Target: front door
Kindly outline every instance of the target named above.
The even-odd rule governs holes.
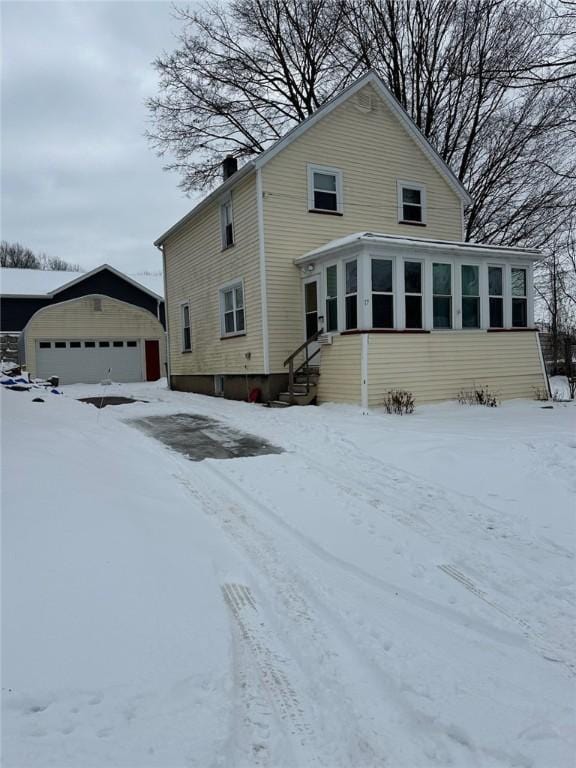
[[[304,282],[304,293],[305,337],[308,339],[316,334],[322,327],[323,318],[319,314],[319,305],[320,293],[319,276],[307,278]],[[316,341],[309,346],[309,355],[313,354],[319,347]],[[314,364],[318,365],[319,361],[316,356]]]

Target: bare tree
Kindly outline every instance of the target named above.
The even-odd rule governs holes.
[[[154,62],[160,77],[160,94],[150,101],[152,124],[149,136],[159,152],[175,159],[166,166],[181,173],[181,185],[186,191],[210,186],[219,174],[221,156],[230,152],[241,158],[257,154],[364,71],[375,69],[421,130],[470,191],[474,203],[467,212],[466,238],[512,245],[544,246],[563,225],[574,208],[574,181],[576,177],[576,84],[572,53],[576,34],[572,9],[568,1],[554,0],[234,0],[227,6],[205,4],[200,11],[177,11],[183,26],[177,50]]]
[[[72,264],[58,257],[48,257],[45,253],[36,254],[30,249],[19,243],[10,243],[3,240],[0,244],[0,266],[8,268],[17,268],[60,271],[81,271],[79,264]]]

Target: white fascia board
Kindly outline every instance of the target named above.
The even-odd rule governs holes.
[[[182,226],[190,221],[211,203],[227,193],[242,179],[246,177],[255,170],[255,162],[250,160],[241,168],[215,189],[206,197],[202,199],[199,203],[154,241],[154,245],[157,247],[163,244],[167,238]]]

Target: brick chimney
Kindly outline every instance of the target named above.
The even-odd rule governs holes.
[[[238,163],[237,159],[232,155],[227,155],[222,162],[222,172],[223,180],[226,181],[232,175],[237,172],[238,168]]]

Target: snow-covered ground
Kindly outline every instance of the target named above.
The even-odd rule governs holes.
[[[575,682],[576,664],[574,579],[576,463],[576,403],[509,402],[495,409],[449,404],[419,408],[413,416],[393,417],[341,405],[279,410],[167,391],[158,385],[108,386],[103,393],[136,395],[150,402],[98,409],[73,399],[102,392],[102,387],[75,386],[35,404],[37,393],[2,392],[3,614],[3,753],[5,768],[88,768],[345,767],[568,768],[576,755]],[[204,414],[264,438],[285,450],[281,455],[192,463],[128,424],[131,418],[174,413]]]

